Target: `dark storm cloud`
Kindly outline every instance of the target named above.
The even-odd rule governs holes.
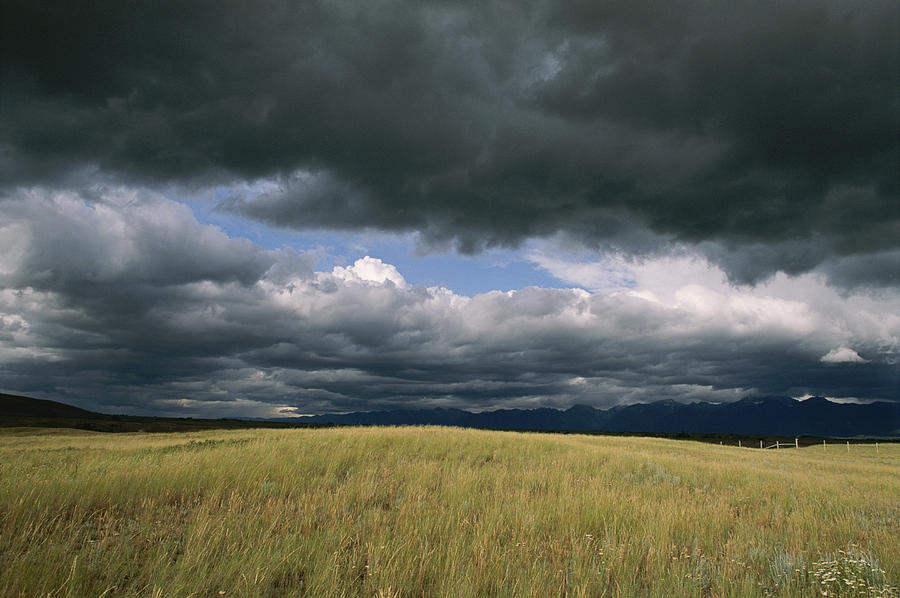
[[[852,272],[864,272],[867,285],[896,285],[891,255],[900,237],[898,46],[898,6],[892,1],[670,2],[654,7],[642,2],[416,3],[384,2],[46,2],[4,1],[1,176],[9,184],[67,184],[97,175],[134,184],[201,186],[263,180],[273,183],[260,197],[234,195],[224,206],[270,223],[295,227],[372,228],[420,232],[428,243],[470,251],[560,232],[595,247],[642,255],[658,253],[673,243],[695,244],[739,282],[755,282],[779,270],[796,275],[819,267],[838,284],[855,284]]]
[[[763,293],[687,285],[678,291],[677,301],[665,303],[626,293],[605,296],[576,289],[527,288],[465,297],[441,287],[410,286],[393,266],[368,257],[330,272],[314,272],[315,257],[286,250],[267,251],[196,221],[185,206],[151,193],[112,187],[88,194],[31,189],[26,197],[0,199],[0,389],[67,400],[104,411],[212,415],[274,415],[286,405],[305,413],[433,405],[484,409],[497,407],[599,405],[665,398],[731,400],[756,392],[799,395],[810,393],[865,399],[896,399],[900,302],[895,294],[871,295],[815,305],[821,286],[804,290],[810,300],[778,299]]]

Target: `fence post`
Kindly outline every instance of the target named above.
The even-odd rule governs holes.
[[[879,452],[878,442],[876,442],[875,445],[876,450],[876,454],[880,453]]]
[[[823,451],[827,450],[826,449],[826,441],[823,437]]]
[[[795,437],[795,448],[799,448],[798,438]]]
[[[849,454],[850,450],[850,442],[848,439],[847,444],[847,451]]]
[[[763,449],[763,440],[760,440],[760,449]]]
[[[776,440],[776,449],[780,449],[780,441]]]
[[[740,439],[739,442],[739,448],[742,448],[742,443]],[[877,442],[876,444],[876,449],[877,447]]]

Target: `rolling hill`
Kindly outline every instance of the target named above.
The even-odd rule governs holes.
[[[106,432],[170,432],[220,429],[322,427],[323,424],[308,422],[284,422],[255,420],[174,418],[102,414],[85,410],[59,402],[0,393],[0,427],[25,427],[68,428]]]

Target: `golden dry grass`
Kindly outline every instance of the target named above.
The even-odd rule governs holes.
[[[0,596],[384,596],[896,596],[900,567],[900,455],[899,445],[838,447],[764,451],[660,439],[528,434],[421,427],[227,431],[180,434],[3,433],[0,437]]]

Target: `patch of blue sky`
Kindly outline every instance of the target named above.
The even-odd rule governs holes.
[[[496,290],[505,291],[520,289],[528,286],[555,287],[569,286],[539,268],[527,258],[525,249],[493,249],[474,255],[461,255],[453,251],[438,253],[422,254],[416,251],[415,237],[407,236],[395,238],[372,238],[364,252],[394,265],[409,283],[427,286],[444,286],[459,294],[470,295]]]
[[[346,266],[367,255],[394,265],[410,285],[443,286],[457,293],[470,296],[495,290],[508,291],[530,286],[551,287],[568,287],[572,285],[555,277],[528,258],[529,248],[489,250],[476,255],[462,255],[454,251],[422,253],[415,234],[395,234],[320,230],[300,231],[272,226],[245,218],[232,212],[216,209],[216,201],[180,197],[175,199],[190,207],[196,219],[201,223],[215,225],[232,238],[245,238],[266,249],[277,249],[289,247],[299,252],[315,251],[320,254],[316,269],[326,271],[336,266]]]

